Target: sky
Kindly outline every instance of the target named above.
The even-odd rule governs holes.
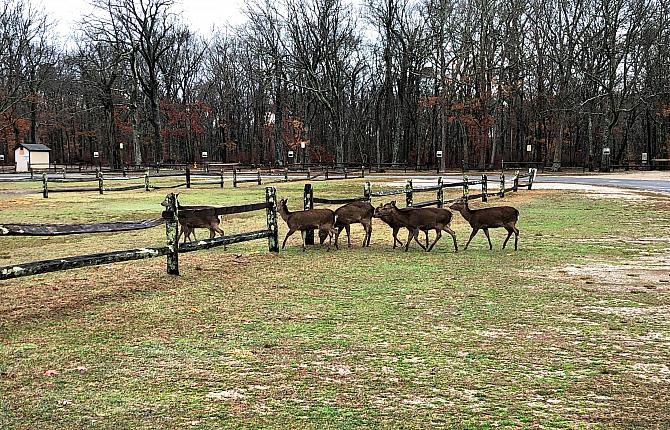
[[[213,26],[222,27],[226,24],[236,25],[242,23],[244,19],[241,9],[244,5],[244,0],[176,0],[174,9],[189,25],[191,29],[203,35],[211,34]],[[37,8],[43,8],[50,19],[56,22],[56,28],[65,40],[77,27],[77,23],[83,16],[92,11],[88,0],[33,0],[32,4]]]

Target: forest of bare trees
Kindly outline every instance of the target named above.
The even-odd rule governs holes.
[[[53,149],[52,159],[60,163],[90,162],[95,150],[109,166],[201,162],[201,151],[208,151],[210,161],[278,165],[301,160],[303,142],[311,163],[401,164],[428,166],[481,168],[505,161],[534,161],[554,166],[600,166],[602,148],[611,148],[613,164],[639,163],[644,152],[650,158],[670,158],[670,2],[655,0],[369,0],[248,0],[244,11],[246,23],[202,36],[182,21],[174,0],[91,0],[95,12],[82,18],[70,41],[58,39],[52,19],[27,0],[0,0],[0,153],[11,163],[16,143],[44,143]],[[288,160],[288,150],[295,150],[296,158]],[[436,160],[436,150],[442,150],[444,157]]]

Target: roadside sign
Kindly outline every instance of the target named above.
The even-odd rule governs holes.
[[[610,153],[610,149],[609,147],[605,147],[604,149],[603,147],[603,155],[609,155]]]
[[[95,158],[99,158],[99,152],[95,151],[94,153],[93,151],[93,157]]]
[[[641,159],[643,164],[647,162],[648,160],[648,153],[644,152],[642,153],[642,157]]]
[[[442,158],[442,156],[443,152],[441,150],[437,150],[439,151],[436,151],[436,157],[438,158]]]
[[[0,155],[0,161],[4,161],[5,160],[5,156],[4,155]]]
[[[208,157],[208,153],[207,151],[203,151],[201,155],[202,155],[202,158],[206,158]]]
[[[288,152],[288,156],[289,158],[293,158],[294,156],[294,152],[293,150],[289,150]]]
[[[528,144],[526,148],[527,152],[532,152],[532,145],[530,144]]]

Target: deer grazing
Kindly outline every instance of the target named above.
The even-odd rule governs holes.
[[[325,232],[329,238],[329,245],[327,249],[329,250],[332,239],[336,232],[334,227],[336,222],[336,217],[333,211],[329,209],[314,209],[290,212],[287,206],[287,199],[281,199],[278,203],[278,212],[289,228],[281,248],[284,249],[287,239],[295,232],[299,230],[302,235],[302,250],[306,250],[305,244],[306,230],[318,229],[320,232]],[[335,245],[337,250],[337,242]]]
[[[488,229],[502,227],[506,229],[508,233],[507,237],[502,245],[502,249],[504,249],[513,232],[515,235],[515,250],[517,250],[519,231],[516,227],[516,222],[518,221],[519,211],[515,208],[508,206],[502,206],[479,209],[470,209],[468,205],[467,201],[459,200],[451,205],[450,208],[460,212],[464,219],[467,220],[472,228],[472,232],[468,241],[464,248],[466,250],[471,240],[481,228],[486,235],[489,245],[489,249],[492,250],[492,244],[490,238]]]
[[[376,212],[380,217],[386,217],[390,219],[394,225],[404,227],[409,230],[408,238],[404,248],[407,252],[412,238],[427,252],[431,251],[437,242],[441,237],[443,230],[451,235],[453,240],[455,251],[458,251],[456,236],[450,226],[452,215],[449,210],[440,208],[407,208],[401,209],[397,208],[395,201],[393,201],[377,208]],[[436,230],[436,238],[429,247],[427,238],[429,230]],[[426,246],[419,242],[418,235],[420,230],[425,232],[426,236]],[[394,236],[394,247],[397,239]],[[398,232],[394,228],[394,234]]]
[[[337,231],[335,235],[335,245],[338,246],[339,236],[343,229],[346,230],[348,246],[351,247],[350,234],[350,224],[361,223],[365,231],[365,236],[362,247],[369,246],[372,232],[372,219],[374,215],[374,208],[368,201],[356,201],[347,204],[335,210],[335,214],[337,218],[335,225]],[[324,242],[328,232],[320,231],[319,235],[321,245]]]
[[[220,220],[219,216],[206,213],[199,214],[198,212],[179,216],[179,222],[181,230],[177,239],[177,242],[182,235],[184,236],[183,243],[187,242],[192,234],[193,240],[196,240],[195,233],[195,228],[207,228],[210,232],[210,239],[214,238],[217,232],[223,237],[225,233],[223,229],[220,226]],[[177,211],[207,209],[215,209],[211,206],[193,205],[185,206],[180,204],[177,199]],[[168,200],[167,198],[160,204],[166,208],[168,205]]]

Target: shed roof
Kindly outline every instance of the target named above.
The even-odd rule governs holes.
[[[22,147],[30,151],[41,152],[46,152],[51,151],[51,148],[47,147],[46,145],[40,144],[27,144],[23,143],[22,145],[21,143],[16,146],[18,147]]]

